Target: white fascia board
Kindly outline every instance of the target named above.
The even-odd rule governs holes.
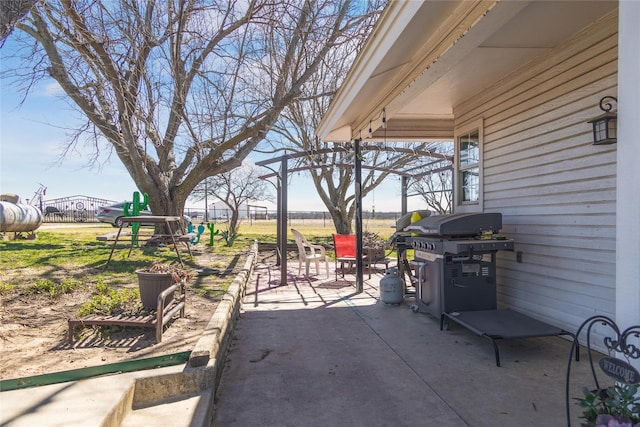
[[[351,141],[352,134],[352,130],[351,126],[347,125],[332,130],[322,139],[327,142],[334,142],[338,143],[343,142],[347,142]]]

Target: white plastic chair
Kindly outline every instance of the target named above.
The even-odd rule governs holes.
[[[320,275],[320,268],[319,263],[324,260],[326,267],[326,271],[327,279],[329,276],[329,266],[324,246],[316,245],[309,243],[303,235],[298,231],[294,229],[291,229],[298,249],[299,255],[298,259],[299,261],[299,266],[298,275],[300,275],[303,261],[305,264],[306,277],[309,277],[309,267],[311,262],[314,262],[316,269],[316,274]]]

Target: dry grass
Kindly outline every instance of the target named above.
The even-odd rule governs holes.
[[[332,235],[336,232],[333,222],[327,218],[326,220],[320,219],[303,219],[289,220],[287,224],[288,232],[288,239],[293,240],[293,236],[290,230],[292,228],[299,230],[305,237],[313,239],[330,239]],[[256,238],[261,241],[268,241],[271,237],[275,242],[277,225],[276,220],[244,220],[240,225],[239,232],[242,236],[249,238]],[[371,219],[363,221],[363,231],[366,231],[378,234],[381,238],[387,239],[392,235],[395,230],[395,221],[391,219],[385,220]],[[355,226],[351,228],[355,231]]]

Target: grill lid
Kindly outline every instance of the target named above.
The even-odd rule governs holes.
[[[498,232],[502,227],[502,217],[501,213],[466,213],[459,214],[432,216],[425,218],[406,227],[405,230],[423,235],[434,236],[475,236],[479,234],[483,231],[489,231]]]

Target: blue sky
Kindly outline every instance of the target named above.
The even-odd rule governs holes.
[[[68,128],[79,121],[78,113],[58,97],[60,89],[53,80],[37,85],[20,107],[21,94],[6,80],[0,80],[0,193],[14,193],[19,195],[24,202],[32,197],[41,184],[47,187],[45,200],[77,195],[91,196],[118,201],[129,199],[137,189],[133,181],[116,156],[106,153],[98,159],[99,165],[91,165],[92,151],[72,151],[61,160],[62,149],[69,140]],[[325,207],[316,193],[311,180],[303,175],[296,175],[289,185],[289,210],[313,211],[325,211]],[[363,201],[364,210],[393,211],[400,211],[400,179],[391,176],[374,194]],[[204,207],[202,202],[187,201],[187,207]],[[0,57],[0,67],[7,67],[7,61]],[[410,198],[410,207],[419,200]],[[9,40],[2,49],[9,48]],[[265,203],[270,209],[276,206]],[[261,159],[248,159],[256,161]]]
[[[7,80],[1,80],[0,134],[0,192],[5,193],[16,193],[24,200],[31,198],[41,183],[47,187],[46,199],[76,195],[87,195],[120,201],[136,190],[133,182],[117,159],[100,158],[104,163],[101,168],[89,168],[90,154],[76,151],[68,154],[62,161],[58,162],[63,145],[68,139],[68,134],[65,128],[77,122],[77,114],[55,96],[55,85],[37,87],[21,106],[19,106],[20,96]]]

